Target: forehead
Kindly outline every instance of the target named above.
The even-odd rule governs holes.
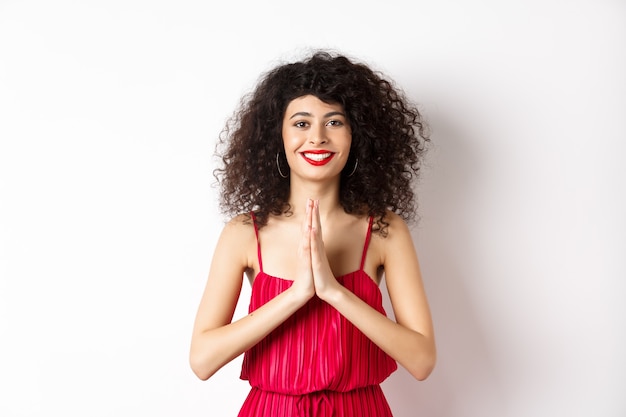
[[[325,114],[331,112],[344,112],[343,106],[338,103],[331,103],[325,102],[313,95],[307,95],[298,97],[289,102],[286,109],[285,116],[289,117],[291,113],[303,111],[314,115],[317,113]]]

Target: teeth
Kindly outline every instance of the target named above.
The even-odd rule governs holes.
[[[304,156],[307,158],[318,162],[330,157],[331,155],[331,153],[329,151],[328,153],[318,154],[308,153],[304,153]]]

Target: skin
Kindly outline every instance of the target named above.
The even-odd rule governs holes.
[[[323,102],[313,96],[303,96],[290,102],[283,117],[283,142],[290,169],[290,203],[293,215],[270,216],[266,226],[259,231],[264,271],[273,276],[293,279],[292,286],[249,315],[232,322],[245,274],[251,283],[260,270],[257,255],[257,243],[253,226],[244,222],[244,216],[234,218],[224,227],[216,247],[205,290],[199,305],[192,336],[190,355],[191,368],[200,379],[206,380],[227,363],[252,347],[288,318],[315,295],[331,305],[383,350],[419,380],[427,378],[435,365],[436,353],[432,321],[422,280],[418,259],[408,227],[399,216],[390,211],[386,217],[389,223],[387,238],[373,233],[363,270],[379,285],[384,270],[386,284],[396,321],[385,317],[340,284],[335,277],[358,270],[369,219],[346,214],[339,202],[340,174],[347,161],[351,142],[351,130],[341,105]],[[326,165],[316,166],[306,161],[301,152],[315,150],[330,151],[334,156]]]

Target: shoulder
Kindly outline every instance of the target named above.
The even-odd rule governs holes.
[[[249,266],[251,263],[251,254],[254,254],[256,250],[256,237],[254,225],[250,214],[240,214],[227,221],[222,230],[218,244],[221,249],[233,256],[239,258],[241,263]]]
[[[239,241],[239,242],[252,240],[256,241],[256,234],[253,220],[251,214],[239,214],[226,222],[222,231],[222,238],[234,239]]]
[[[244,214],[240,214],[234,217],[227,221],[224,227],[225,232],[227,230],[231,232],[241,232],[246,230],[254,232],[253,221],[251,214],[245,213]]]
[[[408,226],[405,220],[398,214],[392,211],[388,210],[387,211],[383,219],[389,223],[389,229],[390,235],[392,231],[398,233],[409,232]]]
[[[387,210],[382,220],[385,226],[384,233],[376,233],[374,234],[383,240],[393,240],[397,238],[405,237],[407,234],[410,235],[410,230],[408,225],[404,219],[398,214],[390,210]]]
[[[410,229],[407,223],[401,216],[394,212],[388,210],[382,220],[387,224],[384,236],[378,233],[373,234],[372,238],[376,243],[380,251],[383,265],[385,263],[385,259],[389,259],[389,257],[407,251],[414,251],[414,247]]]

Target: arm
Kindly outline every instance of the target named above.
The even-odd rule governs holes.
[[[218,241],[213,258],[207,282],[197,313],[193,330],[190,352],[190,364],[193,371],[200,379],[206,380],[227,363],[255,345],[302,306],[314,293],[310,271],[310,260],[302,269],[306,272],[298,276],[299,280],[290,288],[250,314],[234,322],[231,322],[241,290],[244,272],[254,264],[251,259],[256,259],[256,240],[252,226],[243,224],[241,219],[234,219],[226,225]],[[305,284],[307,272],[311,284],[309,290]],[[309,244],[307,240],[303,239],[303,246]],[[252,243],[254,250],[249,249]]]
[[[313,226],[312,247],[312,261],[317,295],[330,304],[367,336],[372,341],[409,371],[416,379],[423,380],[432,372],[436,359],[436,352],[432,322],[427,300],[422,281],[418,260],[410,233],[404,221],[394,213],[389,213],[388,236],[380,240],[381,256],[384,267],[388,291],[396,318],[395,322],[381,314],[335,280],[325,257],[319,224]]]

